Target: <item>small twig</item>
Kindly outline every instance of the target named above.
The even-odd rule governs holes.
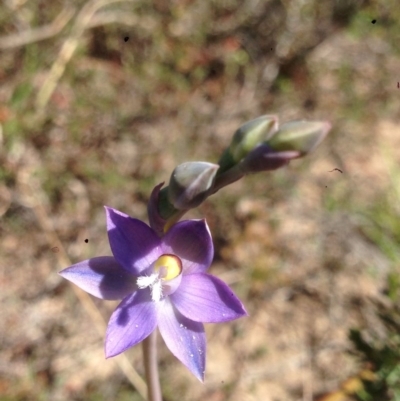
[[[43,84],[37,95],[35,104],[38,114],[41,116],[59,81],[64,73],[66,67],[78,47],[79,41],[84,32],[88,27],[95,13],[102,7],[118,2],[129,2],[135,0],[93,0],[84,5],[76,18],[70,35],[64,43]]]
[[[123,25],[132,26],[142,25],[143,28],[145,28],[144,24],[142,23],[142,19],[138,17],[135,14],[117,10],[114,11],[100,12],[98,14],[94,15],[88,25],[88,28],[93,28],[114,23],[123,24]]]
[[[47,39],[57,35],[60,31],[61,32],[71,19],[75,13],[75,9],[71,8],[67,8],[62,10],[60,14],[50,23],[41,27],[31,29],[6,36],[0,38],[0,50],[3,50],[22,46]]]
[[[257,8],[264,3],[259,0],[255,0],[244,2],[238,7],[233,15],[227,20],[220,21],[212,27],[212,33],[218,34],[225,33],[229,31],[233,31],[239,27],[244,25],[246,21],[252,17],[257,14]]]

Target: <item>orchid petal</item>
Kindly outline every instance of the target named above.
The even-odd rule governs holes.
[[[157,318],[155,304],[152,300],[149,289],[139,290],[124,299],[115,310],[111,316],[106,333],[105,350],[106,358],[112,357],[121,353],[127,349],[139,343],[151,334],[155,329],[157,325]]]
[[[190,319],[198,322],[211,323],[223,322],[233,320],[247,314],[243,305],[233,292],[223,281],[212,275],[200,273],[201,274],[192,274],[183,276],[180,286],[176,292],[170,296],[171,300],[176,308],[185,316]]]
[[[189,320],[178,312],[173,306],[168,298],[157,304],[159,330],[168,348],[200,381],[204,382],[205,364],[206,342],[203,324]]]
[[[161,255],[160,250],[160,240],[154,231],[142,221],[133,218],[112,208],[106,207],[107,219],[107,227],[109,238],[110,246],[116,260],[128,271],[137,276],[139,276],[142,271],[146,269]]]
[[[121,266],[113,257],[107,256],[102,257],[97,257],[80,262],[62,270],[59,274],[93,296],[103,299],[110,300],[122,299],[129,294],[136,290],[136,278],[125,270]]]
[[[206,271],[209,267],[212,261],[214,253],[212,238],[207,223],[203,220],[186,220],[177,223],[170,228],[162,239],[163,243],[162,247],[164,252],[177,255],[181,259],[183,268],[183,274],[200,273]]]

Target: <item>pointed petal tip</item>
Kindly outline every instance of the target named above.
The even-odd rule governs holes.
[[[210,323],[219,323],[226,322],[238,319],[248,314],[243,304],[240,300],[234,293],[231,288],[218,278],[209,274],[199,273],[197,274],[190,274],[183,276],[181,285],[175,293],[171,295],[171,299],[178,311],[187,318],[197,322]]]
[[[71,267],[75,266],[73,265],[70,266],[65,268],[58,272],[58,275],[62,276],[64,278],[68,279],[69,273],[71,271]]]
[[[104,204],[104,208],[105,210],[107,215],[109,215],[113,213],[125,216],[128,216],[125,213],[121,212],[118,210],[112,207],[105,205]]]
[[[192,219],[193,222],[199,225],[208,227],[208,226],[207,222],[205,218],[200,218],[202,219]]]
[[[245,317],[249,316],[249,314],[240,299],[236,297],[237,296],[233,294],[234,297],[239,301],[240,305],[240,307],[241,311],[237,311],[238,316],[237,318]]]
[[[121,215],[126,217],[128,215],[126,215],[118,210],[106,205],[104,205],[105,213],[106,213],[106,217],[108,222],[111,221],[113,215]]]
[[[204,384],[205,378],[205,373],[204,371],[198,374],[195,374],[196,378],[203,384]]]
[[[70,275],[69,272],[70,267],[73,267],[71,266],[69,267],[68,267],[62,270],[57,273],[59,275],[65,279],[69,280],[70,282],[71,280],[69,278]]]
[[[119,353],[114,351],[114,352],[111,351],[110,346],[109,331],[107,330],[104,342],[104,349],[105,359],[109,359],[119,354],[120,352]]]
[[[200,370],[203,369],[199,366],[186,366],[191,373],[203,384],[204,384],[205,378],[205,366],[204,368],[203,366],[204,370]]]
[[[115,349],[113,353],[113,351],[109,349],[110,347],[107,337],[106,335],[106,337],[104,347],[104,349],[105,359],[109,359],[114,357],[124,352],[125,351],[120,351],[116,352]]]
[[[83,290],[97,298],[109,300],[120,300],[137,289],[135,277],[120,266],[114,258],[109,256],[102,256],[93,258],[79,262],[59,272],[62,277],[76,285]]]
[[[103,206],[106,212],[106,213],[113,209],[113,208],[110,207],[106,205]]]
[[[184,317],[179,311],[175,309],[173,303],[169,299],[160,303],[158,311],[158,325],[160,333],[166,345],[171,352],[199,381],[203,382],[204,378],[206,362],[206,338],[203,324]]]
[[[105,359],[109,359],[115,355],[109,355],[106,349],[105,349],[104,353],[105,351]]]

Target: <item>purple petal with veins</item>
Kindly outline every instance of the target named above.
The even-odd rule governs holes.
[[[247,313],[243,305],[233,292],[224,282],[217,278],[205,273],[187,275],[182,277],[182,283],[176,292],[170,296],[171,300],[176,308],[185,316],[195,321],[209,323],[215,323],[229,321],[247,315]]]
[[[155,304],[151,299],[150,291],[147,288],[133,293],[125,298],[118,306],[113,313],[108,324],[105,346],[105,353],[107,358],[117,355],[140,342],[150,335],[154,331],[157,326],[157,320]]]
[[[205,367],[206,339],[203,324],[186,318],[180,312],[175,309],[167,297],[164,301],[160,302],[157,306],[158,323],[160,332],[168,348],[200,381],[204,381]]]
[[[77,263],[63,270],[59,274],[66,279],[72,282],[85,291],[94,296],[102,299],[111,300],[123,299],[126,295],[130,294],[136,290],[136,278],[125,270],[120,265],[113,257],[106,256],[104,257],[97,257]]]
[[[161,254],[160,246],[161,242],[159,238],[151,228],[141,221],[133,218],[123,213],[111,208],[106,207],[107,219],[107,227],[110,245],[115,258],[126,270],[137,276],[144,270],[146,270]]]
[[[171,227],[162,239],[163,244],[162,248],[165,253],[175,254],[181,259],[183,268],[183,274],[199,273],[207,270],[212,262],[214,251],[211,235],[205,220],[186,220],[177,223]]]

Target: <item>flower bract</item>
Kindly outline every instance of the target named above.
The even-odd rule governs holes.
[[[117,355],[145,339],[158,327],[161,334],[168,348],[199,380],[204,381],[206,342],[203,323],[213,323],[229,321],[247,314],[241,302],[227,285],[218,278],[207,273],[214,253],[211,235],[205,220],[188,220],[179,222],[171,227],[161,239],[153,229],[143,222],[106,206],[108,235],[113,256],[96,257],[73,265],[60,272],[62,276],[96,297],[109,300],[122,300],[111,316],[108,326],[105,343],[105,353],[107,358]]]

